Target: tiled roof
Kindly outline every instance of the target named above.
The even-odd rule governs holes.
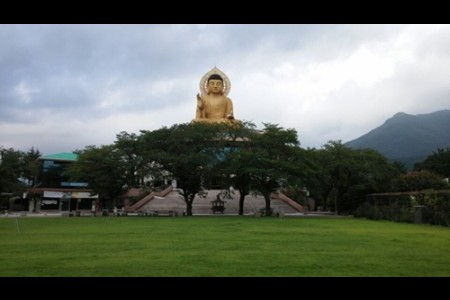
[[[39,159],[57,160],[68,161],[76,161],[78,157],[78,155],[74,153],[73,153],[61,152],[63,153],[59,153],[43,156]]]

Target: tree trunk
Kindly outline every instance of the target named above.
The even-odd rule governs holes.
[[[32,196],[32,198],[30,198],[29,203],[29,207],[28,211],[30,212],[34,212],[35,208],[35,200]]]
[[[339,210],[342,205],[341,206],[342,202],[343,197],[344,199],[344,194],[339,191],[341,190],[337,190],[336,194],[335,203],[335,215],[337,215],[339,214]]]
[[[192,203],[188,201],[187,203],[186,201],[186,215],[188,216],[192,216]]]
[[[186,216],[192,216],[192,206],[195,195],[191,196],[186,193],[185,192],[184,197],[186,205]]]
[[[246,195],[244,193],[240,192],[239,207],[239,215],[243,215],[244,207],[244,203],[245,197]]]
[[[271,214],[270,201],[271,203],[270,198],[270,194],[266,194],[264,195],[265,201],[265,214],[266,216],[270,216]]]

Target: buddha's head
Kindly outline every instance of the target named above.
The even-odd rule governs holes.
[[[221,76],[217,74],[212,74],[208,79],[207,89],[208,91],[208,95],[209,93],[218,94],[223,94],[223,80]]]

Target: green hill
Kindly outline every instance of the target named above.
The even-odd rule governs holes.
[[[383,154],[392,161],[399,161],[404,163],[408,168],[412,168],[415,163],[421,161],[438,148],[443,148],[450,147],[450,110],[442,110],[427,114],[410,115],[402,112],[396,114],[382,125],[376,128],[364,135],[344,144],[349,147],[357,149],[366,148],[371,148],[376,150]]]

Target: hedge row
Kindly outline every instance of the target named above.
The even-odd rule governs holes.
[[[381,219],[389,220],[399,222],[413,222],[418,217],[417,212],[421,210],[420,220],[424,223],[428,223],[434,225],[450,226],[450,190],[425,190],[427,191],[413,192],[391,193],[370,194],[366,196],[366,202],[359,206],[353,215],[356,217],[363,217],[376,220]],[[418,206],[424,206],[420,209]]]

